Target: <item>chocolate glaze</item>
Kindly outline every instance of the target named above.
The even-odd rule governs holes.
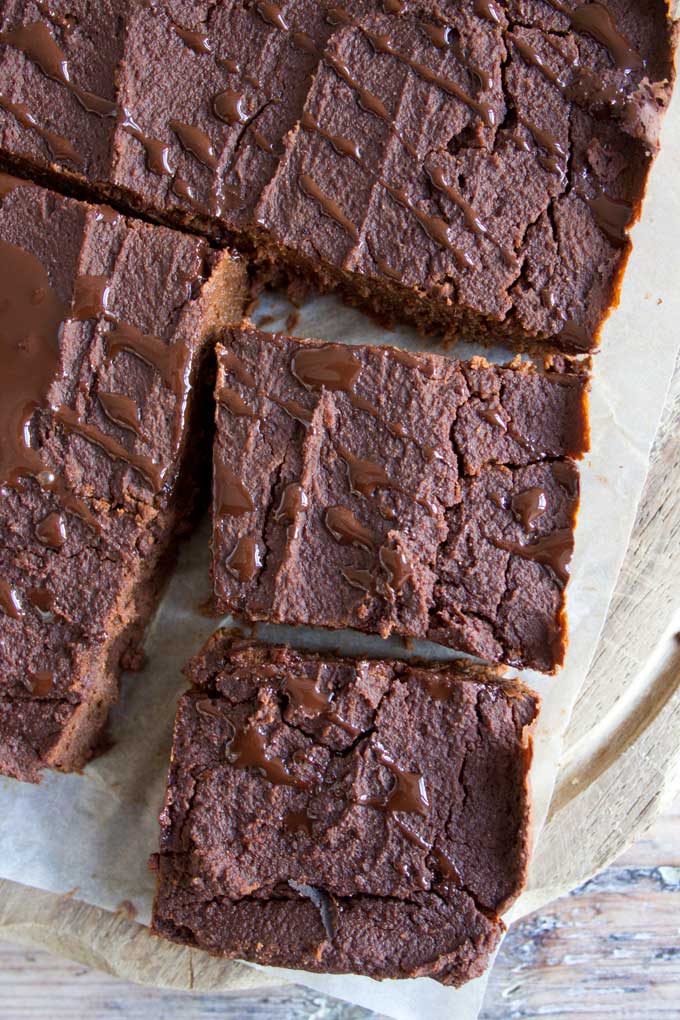
[[[323,213],[341,226],[357,244],[359,239],[359,233],[356,227],[345,214],[339,204],[330,196],[323,192],[310,175],[302,172],[299,179],[299,183],[303,192],[318,203]]]
[[[41,126],[26,104],[13,102],[3,95],[0,95],[0,107],[10,114],[24,127],[33,131],[41,137],[47,146],[53,159],[72,163],[76,166],[83,166],[84,158],[76,149],[69,139],[51,130]]]
[[[252,581],[264,563],[261,546],[257,540],[251,536],[243,536],[237,542],[233,550],[226,560],[226,567],[240,582],[245,583]]]
[[[174,29],[177,34],[185,44],[189,48],[199,55],[211,53],[212,49],[207,33],[185,29],[174,23]]]
[[[108,285],[108,277],[104,275],[83,275],[75,279],[71,313],[71,318],[81,321],[95,318],[107,312],[110,289]]]
[[[137,435],[141,435],[141,423],[139,407],[134,399],[124,394],[100,391],[97,397],[107,417],[116,424],[131,431]]]
[[[17,485],[21,478],[40,474],[44,467],[40,454],[31,447],[30,423],[37,409],[46,405],[48,388],[60,372],[59,330],[68,313],[67,307],[54,290],[44,268],[35,256],[21,248],[0,240],[0,306],[3,326],[0,332],[0,433],[4,437],[0,447],[0,484]]]
[[[171,119],[169,125],[178,137],[183,148],[194,156],[200,162],[210,170],[215,170],[218,164],[218,160],[211,141],[207,134],[195,126]]]
[[[55,511],[49,514],[37,524],[35,530],[36,536],[41,543],[55,549],[61,548],[65,543],[67,535],[65,521],[61,513]]]
[[[240,516],[252,512],[255,508],[252,498],[242,480],[235,475],[228,467],[222,466],[216,474],[214,480],[214,497],[216,510],[218,517],[225,516]]]
[[[21,619],[25,614],[18,592],[5,580],[0,578],[0,607],[6,615],[15,620]]]
[[[352,511],[345,507],[339,506],[332,506],[325,511],[324,520],[326,526],[337,542],[343,545],[353,546],[372,551],[375,543],[372,533],[360,523]]]
[[[238,391],[230,387],[225,386],[220,391],[217,398],[220,404],[226,407],[235,415],[239,417],[257,417],[257,411],[242,398]]]
[[[359,376],[361,365],[349,346],[332,344],[316,348],[300,348],[294,353],[290,364],[291,372],[306,388],[315,390],[326,389],[331,391],[352,392]]]
[[[633,208],[628,202],[611,198],[602,191],[600,194],[586,201],[598,226],[614,245],[622,246],[626,244],[628,239],[627,230],[633,218]]]
[[[236,756],[233,763],[235,768],[242,769],[253,767],[261,771],[269,782],[276,785],[298,786],[302,784],[290,773],[281,759],[273,754],[268,744],[266,734],[261,725],[256,724],[236,734],[230,745],[230,750]]]
[[[379,561],[387,576],[388,587],[396,594],[400,593],[403,587],[412,574],[412,565],[400,549],[394,549],[389,546],[384,545],[380,547],[378,555]]]
[[[560,581],[565,585],[569,578],[569,566],[573,552],[573,534],[571,530],[565,529],[559,529],[527,544],[506,541],[500,538],[488,537],[492,544],[513,554],[550,567]]]
[[[293,482],[286,485],[281,495],[280,501],[275,513],[275,519],[279,522],[283,522],[289,526],[289,537],[295,539],[299,537],[301,526],[301,516],[307,508],[309,503],[307,495],[299,483]]]
[[[547,506],[547,498],[544,489],[537,487],[532,487],[512,497],[511,504],[513,512],[517,515],[526,531],[533,530],[541,516],[545,513]]]

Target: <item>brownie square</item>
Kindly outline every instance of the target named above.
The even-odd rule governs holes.
[[[553,671],[563,658],[565,645],[564,599],[578,502],[578,472],[574,461],[587,447],[586,376],[565,371],[540,372],[525,363],[502,369],[477,358],[468,363],[433,355],[415,355],[392,348],[327,344],[244,328],[227,330],[219,347],[213,489],[213,577],[217,609],[255,620],[338,627],[436,640],[493,661]]]
[[[216,328],[240,318],[245,290],[244,265],[228,253],[214,253],[205,240],[124,218],[109,208],[86,205],[3,174],[0,178],[0,406],[0,649],[0,773],[35,780],[41,767],[79,768],[91,755],[116,695],[120,659],[132,666],[139,657],[136,649],[171,562],[173,534],[190,523],[198,487],[206,485],[212,427],[206,416],[214,368],[205,360]]]
[[[674,76],[673,54],[677,33],[664,0],[609,0],[594,5],[523,0],[444,4],[428,0],[386,6],[376,0],[288,0],[278,5],[254,0],[115,2],[12,0],[0,14],[0,156],[23,172],[78,187],[161,220],[237,240],[269,267],[341,289],[348,297],[392,318],[408,318],[423,329],[499,338],[523,347],[540,344],[570,352],[593,349],[602,320],[614,302],[630,245],[626,231],[638,213]]]
[[[524,882],[529,851],[530,806],[526,780],[531,758],[531,728],[538,710],[538,696],[520,684],[499,680],[488,668],[460,665],[425,667],[401,662],[324,658],[279,647],[231,642],[218,633],[187,669],[196,688],[182,697],[178,710],[161,836],[153,930],[166,938],[222,956],[315,971],[367,974],[375,978],[428,976],[456,986],[482,972],[505,927],[499,916],[518,895]]]

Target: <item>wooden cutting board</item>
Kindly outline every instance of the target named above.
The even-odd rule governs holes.
[[[671,384],[632,537],[591,669],[586,678],[566,735],[565,749],[548,817],[535,851],[525,903],[527,913],[580,884],[605,867],[644,831],[680,788],[680,361]],[[122,914],[112,914],[70,899],[0,880],[0,938],[42,948],[131,980],[156,986],[203,990],[271,988],[274,979],[240,963],[215,961],[204,953],[149,939],[147,929]]]

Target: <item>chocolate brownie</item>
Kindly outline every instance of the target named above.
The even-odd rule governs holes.
[[[213,487],[213,576],[217,609],[257,620],[338,627],[432,639],[494,661],[552,672],[563,659],[565,644],[564,591],[568,576],[579,490],[575,461],[587,448],[586,376],[565,371],[540,372],[526,363],[500,369],[479,358],[467,363],[436,355],[414,355],[394,348],[327,344],[262,333],[247,327],[227,330],[218,349]]]
[[[410,0],[406,2],[221,0],[208,6],[191,0],[90,4],[83,0],[15,0],[4,5],[0,27],[0,153],[24,172],[49,174],[64,187],[74,182],[153,217],[238,240],[268,265],[341,289],[350,299],[431,330],[506,339],[522,347],[540,343],[569,352],[593,349],[600,324],[614,301],[629,248],[627,229],[638,214],[650,162],[657,147],[660,118],[670,98],[676,33],[665,0],[586,2],[567,0]]]
[[[282,647],[230,644],[217,634],[187,671],[196,688],[180,700],[161,833],[153,930],[164,937],[223,956],[295,968],[395,978],[426,976],[457,986],[482,972],[505,927],[499,916],[522,890],[529,852],[530,805],[526,779],[531,758],[531,728],[538,710],[538,696],[522,685],[497,679],[487,668],[467,666],[422,667],[399,662],[319,658]]]
[[[207,387],[205,352],[214,329],[240,317],[245,284],[243,263],[226,253],[214,253],[205,240],[126,219],[109,208],[88,206],[2,174],[0,178],[0,427],[0,773],[34,781],[45,765],[67,770],[80,767],[92,753],[116,694],[120,659],[131,663],[170,561],[172,535],[188,522],[197,487],[204,484],[211,430],[199,405]]]

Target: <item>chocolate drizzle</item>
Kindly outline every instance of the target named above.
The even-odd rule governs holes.
[[[54,39],[44,22],[35,22],[26,25],[22,25],[5,32],[0,32],[0,41],[23,52],[27,58],[37,65],[44,74],[67,88],[74,96],[85,110],[100,117],[115,117],[117,111],[115,103],[82,88],[72,81],[68,62],[65,55]]]
[[[498,548],[550,568],[561,583],[566,584],[569,578],[569,566],[573,552],[573,535],[570,529],[558,529],[530,543],[525,544],[507,541],[503,539],[487,536],[488,540]]]
[[[107,312],[110,293],[107,275],[83,275],[75,278],[71,314],[71,318],[77,321],[83,321],[95,318]]]
[[[261,724],[254,724],[236,734],[230,745],[230,749],[235,756],[233,764],[235,768],[242,769],[253,767],[261,771],[270,783],[277,785],[298,786],[303,784],[289,772],[284,762],[272,752],[268,744],[265,730]]]
[[[218,161],[215,151],[208,135],[197,127],[172,119],[168,124],[177,136],[183,148],[190,153],[207,168],[214,171],[217,167]]]
[[[346,215],[338,203],[320,188],[309,174],[303,172],[298,179],[302,191],[317,203],[325,215],[340,225],[349,235],[356,244],[359,239],[359,232],[353,223]]]
[[[70,162],[79,167],[84,165],[85,160],[67,138],[55,132],[40,125],[26,104],[13,102],[3,95],[0,95],[0,107],[10,114],[24,127],[33,131],[41,137],[47,146],[53,159],[65,162]]]
[[[277,522],[284,523],[289,526],[289,537],[296,540],[299,536],[301,525],[301,516],[306,510],[308,506],[308,497],[301,485],[295,481],[286,485],[283,491],[277,508],[275,512],[275,518]]]
[[[513,512],[517,515],[526,531],[534,530],[538,521],[547,509],[547,498],[544,488],[534,486],[512,497],[511,504]]]
[[[230,125],[241,124],[245,124],[249,118],[243,107],[244,96],[240,93],[230,89],[227,89],[215,95],[212,101],[212,108],[213,112],[217,118]]]
[[[633,218],[633,207],[627,202],[611,198],[602,191],[593,198],[587,198],[586,202],[589,207],[598,226],[612,244],[618,247],[624,246],[628,242],[627,230]]]
[[[199,55],[211,53],[212,48],[207,33],[185,29],[176,24],[172,25],[176,33],[190,50]]]
[[[141,425],[139,407],[133,398],[123,394],[99,391],[98,398],[104,412],[109,419],[116,424],[131,431],[137,435],[141,436]]]
[[[0,607],[7,616],[14,620],[18,620],[25,616],[25,612],[22,606],[18,591],[3,579],[0,579]]]
[[[68,308],[53,289],[43,265],[28,251],[0,240],[0,302],[2,325],[0,332],[0,433],[3,439],[0,449],[0,484],[17,485],[23,476],[36,477],[43,472],[44,467],[40,453],[31,446],[31,422],[37,409],[46,405],[50,385],[60,374],[59,334],[62,322],[68,315]]]
[[[291,372],[305,388],[315,390],[325,389],[331,391],[352,392],[361,371],[361,364],[350,347],[343,345],[329,344],[322,347],[299,347],[291,358]]]
[[[214,480],[214,503],[218,517],[229,516],[240,516],[252,512],[255,508],[253,501],[241,479],[226,465],[221,465],[216,472]]]
[[[339,506],[332,506],[325,511],[324,520],[326,526],[337,542],[343,545],[356,547],[371,551],[373,550],[375,543],[372,533],[360,523],[352,511],[345,507]]]
[[[227,570],[241,583],[246,583],[251,581],[262,567],[264,563],[261,547],[256,538],[248,535],[240,537],[226,561]]]
[[[56,511],[49,514],[37,524],[35,530],[36,536],[41,543],[52,548],[57,549],[61,548],[64,544],[66,540],[66,526],[63,515]]]

